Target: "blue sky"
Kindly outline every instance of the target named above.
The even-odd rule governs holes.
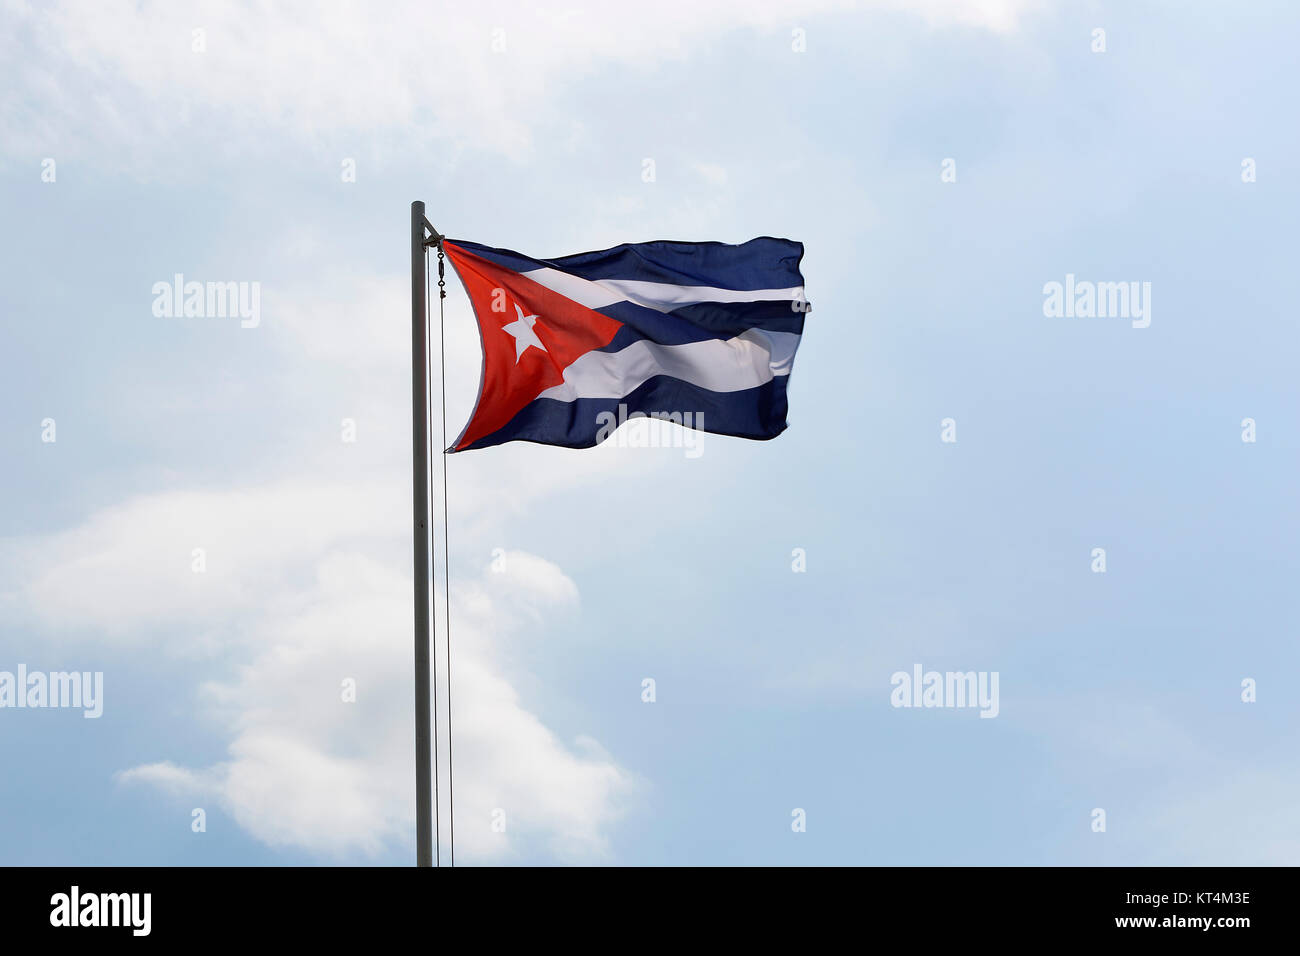
[[[671,448],[550,449],[521,443],[451,457],[449,475],[458,863],[1295,864],[1300,857],[1295,726],[1298,429],[1291,240],[1300,177],[1294,8],[1284,3],[1039,3],[1026,0],[688,4],[671,0],[642,8],[398,5],[384,22],[347,5],[0,4],[0,181],[5,215],[0,495],[0,669],[103,671],[105,712],[0,709],[0,862],[82,864],[408,864],[414,858],[410,651],[408,203],[420,198],[446,234],[544,257],[654,238],[736,240],[769,234],[803,240],[810,313],[790,386],[790,430],[766,444],[706,435],[697,459]],[[913,668],[999,673],[1000,713],[891,707],[891,674]],[[261,284],[260,322],[154,316],[152,286],[174,276]],[[1079,280],[1151,283],[1151,322],[1044,316],[1044,284]],[[458,433],[472,405],[480,360],[469,304],[453,280],[447,304],[448,431]]]

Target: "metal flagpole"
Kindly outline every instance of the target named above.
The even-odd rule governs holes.
[[[416,201],[411,206],[413,477],[414,625],[417,867],[433,866],[433,801],[431,752],[430,655],[429,496],[428,454],[429,430],[427,414],[428,388],[426,365],[427,332],[426,321],[426,271],[424,202]]]

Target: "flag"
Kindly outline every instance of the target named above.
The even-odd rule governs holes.
[[[661,241],[630,244],[553,259],[537,259],[468,241],[444,239],[441,246],[468,293],[479,328],[483,359],[479,394],[468,424],[448,451],[465,451],[520,440],[578,448],[595,446],[629,417],[654,416],[712,433],[766,440],[786,429],[788,379],[808,309],[800,270],[802,243],[763,236],[741,244]]]

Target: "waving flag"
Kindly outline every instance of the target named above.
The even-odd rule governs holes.
[[[660,241],[625,245],[545,261],[467,241],[444,239],[441,245],[469,294],[480,332],[484,362],[478,400],[467,426],[448,451],[460,451],[520,440],[570,447],[591,447],[610,435],[610,423],[641,415],[659,417],[713,433],[756,439],[772,439],[786,428],[788,379],[808,308],[800,272],[803,244],[764,236],[739,245]]]

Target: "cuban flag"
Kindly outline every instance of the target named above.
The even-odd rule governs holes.
[[[763,236],[738,245],[663,241],[630,244],[553,259],[540,259],[467,241],[445,239],[441,245],[469,294],[480,333],[483,361],[479,394],[469,422],[449,451],[465,451],[520,440],[578,448],[595,446],[629,417],[659,417],[708,432],[762,440],[774,438],[786,428],[788,380],[808,307],[801,273],[802,243]]]

